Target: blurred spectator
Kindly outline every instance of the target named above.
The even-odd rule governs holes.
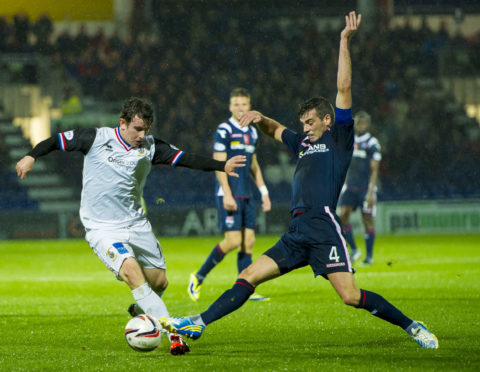
[[[48,54],[52,53],[53,49],[50,40],[53,30],[53,25],[48,13],[43,13],[36,21],[33,26],[33,31],[37,39],[36,46],[37,51],[44,54]]]
[[[52,58],[63,66],[82,86],[83,94],[98,100],[120,101],[132,95],[148,96],[156,106],[159,136],[193,152],[203,153],[211,142],[216,117],[227,116],[223,104],[232,86],[244,86],[252,91],[256,108],[292,127],[301,130],[296,115],[297,104],[312,95],[334,96],[336,90],[337,34],[332,25],[319,30],[309,17],[289,17],[279,9],[270,12],[266,9],[253,9],[241,4],[175,1],[165,2],[139,0],[140,8],[150,4],[154,24],[147,29],[141,25],[129,39],[121,40],[116,32],[108,38],[101,28],[91,37],[83,25],[74,37],[66,30],[60,34],[53,45],[48,38],[48,18],[35,23],[34,28],[38,42],[33,46],[28,44],[29,22],[25,15],[19,15],[14,27],[14,40],[9,39],[10,25],[0,18],[0,50],[35,49],[41,53],[48,49],[43,43],[49,43],[56,49]],[[408,18],[403,24],[379,33],[359,33],[351,53],[355,61],[354,82],[354,110],[369,109],[384,147],[385,160],[382,164],[380,197],[385,199],[441,197],[451,195],[468,196],[480,192],[480,175],[468,183],[464,175],[478,163],[480,137],[478,125],[467,119],[463,110],[456,108],[454,100],[437,83],[441,74],[470,74],[480,63],[480,33],[467,39],[459,31],[451,38],[446,22],[434,33],[425,17],[419,29],[413,29]],[[259,149],[260,155],[275,161],[272,141],[265,140]],[[446,137],[450,142],[448,149],[443,146]],[[45,35],[40,37],[39,30],[43,28]],[[439,161],[441,150],[444,161]]]
[[[16,46],[19,50],[26,50],[28,45],[28,37],[30,30],[30,22],[28,17],[25,12],[20,12],[14,16],[14,39]]]

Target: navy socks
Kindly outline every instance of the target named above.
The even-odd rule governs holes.
[[[201,267],[196,274],[196,276],[200,283],[202,283],[205,278],[208,274],[216,265],[222,261],[225,255],[225,253],[221,250],[219,245],[217,244],[213,249]]]
[[[347,241],[349,245],[352,252],[352,253],[356,251],[357,249],[357,247],[354,239],[352,225],[350,224],[344,226],[343,230],[345,238]]]
[[[405,316],[402,312],[381,296],[373,292],[367,291],[360,288],[361,294],[360,304],[356,307],[366,309],[373,315],[389,322],[400,327],[405,330],[412,324],[413,320]]]
[[[252,263],[252,255],[244,252],[239,252],[237,258],[237,264],[238,272],[239,274]]]
[[[237,280],[233,287],[225,292],[204,312],[200,314],[203,322],[207,325],[225,316],[241,307],[248,299],[255,289],[249,282],[243,279],[237,279]]]

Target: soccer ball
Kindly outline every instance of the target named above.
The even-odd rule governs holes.
[[[134,316],[127,324],[125,328],[125,337],[127,342],[130,347],[137,351],[146,352],[154,350],[160,345],[163,333],[161,327],[157,319],[145,314]]]

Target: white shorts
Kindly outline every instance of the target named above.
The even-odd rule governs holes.
[[[166,269],[165,259],[159,243],[153,233],[150,223],[147,221],[131,227],[116,230],[94,229],[86,229],[86,239],[89,244],[95,253],[105,265],[111,271],[118,277],[119,271],[123,262],[126,258],[133,257],[137,260],[142,268],[157,268]]]

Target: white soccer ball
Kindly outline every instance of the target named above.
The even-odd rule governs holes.
[[[137,351],[145,352],[154,350],[160,345],[163,333],[160,325],[157,319],[145,314],[141,314],[131,319],[127,324],[125,328],[125,337],[128,345]]]

